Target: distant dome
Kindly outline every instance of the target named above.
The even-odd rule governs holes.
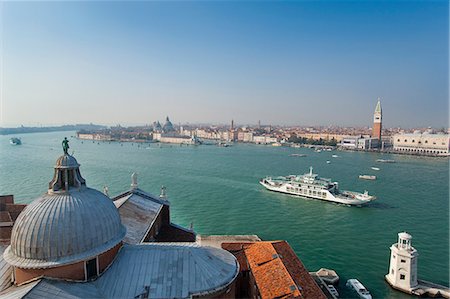
[[[163,130],[166,132],[174,131],[174,129],[173,125],[170,121],[168,115],[166,118],[166,121],[163,127]]]
[[[55,176],[50,185],[49,191],[35,200],[24,209],[15,222],[11,236],[11,244],[4,253],[4,259],[9,263],[20,268],[46,268],[75,263],[98,255],[112,248],[121,242],[125,235],[126,230],[122,223],[117,209],[111,200],[102,193],[94,189],[86,188],[84,180],[79,172],[79,165],[74,157],[66,154],[58,158],[55,168]]]
[[[153,124],[153,129],[154,131],[158,131],[158,132],[162,130],[162,129],[161,125],[159,121],[155,122]]]

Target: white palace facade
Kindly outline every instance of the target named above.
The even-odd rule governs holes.
[[[415,133],[401,134],[397,134],[393,136],[393,146],[395,151],[403,152],[408,153],[412,153],[434,155],[449,155],[450,141],[449,134],[440,133],[434,134],[426,132],[422,133],[417,132]]]

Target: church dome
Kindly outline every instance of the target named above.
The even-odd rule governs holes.
[[[119,213],[110,198],[97,190],[86,187],[85,182],[79,171],[79,165],[75,158],[66,153],[57,160],[54,179],[50,182],[48,192],[35,200],[24,209],[15,222],[11,237],[11,244],[4,253],[4,259],[13,266],[26,269],[47,268],[70,264],[89,259],[109,250],[121,242],[125,235],[127,229],[122,225]]]
[[[54,167],[60,168],[64,167],[65,168],[76,168],[80,166],[77,161],[73,156],[66,154],[68,155],[63,155],[58,158],[56,162],[56,166]]]
[[[166,132],[174,131],[174,129],[173,125],[169,119],[168,115],[166,118],[166,121],[163,127],[163,130]]]

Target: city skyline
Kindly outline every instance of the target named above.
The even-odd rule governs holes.
[[[149,124],[168,115],[178,123],[229,123],[231,119],[240,124],[256,124],[260,119],[264,124],[316,126],[371,126],[371,119],[378,97],[382,98],[384,127],[448,127],[448,3],[444,1],[422,2],[366,2],[244,2],[198,2],[178,3],[145,2],[123,3],[116,2],[36,3],[1,2],[1,126],[79,123],[119,124],[126,125]]]

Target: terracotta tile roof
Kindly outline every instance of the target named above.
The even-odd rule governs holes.
[[[283,263],[279,255],[270,242],[257,242],[245,249],[245,253],[252,273],[258,288],[261,298],[302,298],[299,290]]]
[[[223,243],[222,248],[234,254],[240,265],[241,272],[251,270],[261,296],[261,298],[280,298],[325,299],[326,297],[316,283],[290,246],[286,241],[263,241],[250,243],[249,242],[241,243],[236,242],[230,243]]]
[[[304,299],[320,299],[322,298],[325,299],[326,297],[309,273],[301,261],[297,256],[289,244],[285,241],[271,242],[277,252],[282,258],[284,264],[290,275],[296,283],[296,285],[302,288],[301,292]]]

